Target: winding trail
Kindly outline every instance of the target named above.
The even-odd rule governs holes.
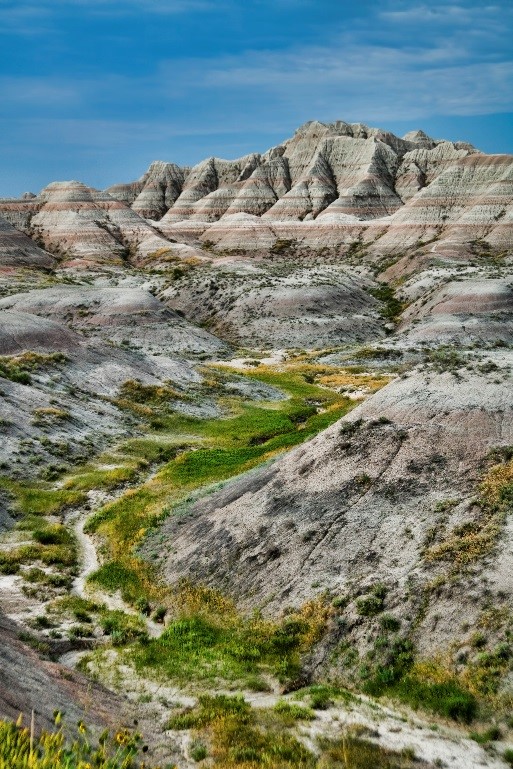
[[[85,599],[90,599],[92,595],[110,610],[120,610],[126,613],[139,618],[145,623],[149,637],[158,638],[165,629],[164,623],[158,623],[139,613],[126,603],[122,598],[119,592],[112,594],[105,592],[96,586],[91,590],[87,584],[88,577],[101,566],[95,545],[92,537],[85,533],[84,529],[88,519],[94,512],[86,511],[82,508],[73,512],[67,520],[68,525],[71,525],[76,538],[79,552],[78,556],[80,567],[79,572],[73,581],[71,593]]]
[[[95,571],[99,568],[99,562],[96,550],[91,538],[84,532],[84,529],[87,519],[78,513],[74,520],[70,519],[79,549],[79,555],[80,569],[79,573],[73,582],[72,592],[80,597],[84,597],[87,578]]]

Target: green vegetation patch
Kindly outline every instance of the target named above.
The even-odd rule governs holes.
[[[126,571],[122,580],[113,579],[107,563],[96,580],[105,588],[110,583],[115,590],[121,589],[124,599],[132,602],[155,595],[155,576],[151,567],[136,557],[136,549],[148,530],[196,490],[230,478],[250,469],[316,434],[349,411],[356,403],[336,392],[308,381],[310,370],[277,371],[263,367],[259,371],[251,372],[251,378],[274,385],[288,394],[288,399],[271,402],[248,402],[239,397],[222,397],[219,402],[227,413],[225,417],[204,419],[175,412],[159,413],[161,429],[174,438],[174,446],[147,439],[127,442],[126,447],[133,457],[140,451],[150,458],[169,457],[167,464],[149,481],[137,489],[130,490],[119,499],[101,508],[88,522],[86,532],[100,532],[106,539],[110,558],[116,565],[114,571],[118,574],[120,564],[133,573],[130,579]],[[210,369],[213,386],[231,374],[230,370]]]
[[[19,383],[27,385],[31,383],[31,379],[30,372],[36,371],[42,368],[63,363],[67,361],[66,356],[61,353],[43,354],[32,352],[26,352],[17,356],[0,356],[0,377]]]
[[[389,689],[389,693],[416,709],[422,709],[431,711],[441,716],[466,723],[470,723],[477,716],[478,704],[476,697],[463,687],[457,679],[449,680],[439,683],[423,681],[416,677],[407,675]]]
[[[97,585],[109,593],[121,591],[123,597],[128,599],[140,593],[143,587],[135,571],[122,563],[115,561],[109,561],[103,565],[89,577],[89,582]]]
[[[125,483],[132,482],[137,476],[138,470],[137,466],[122,465],[117,467],[104,469],[86,468],[81,472],[80,471],[75,474],[64,483],[64,489],[82,492],[86,492],[93,489],[100,489],[111,490],[116,488]]]
[[[299,767],[315,769],[317,764],[315,756],[294,736],[287,731],[286,724],[277,712],[262,710],[254,710],[240,697],[202,695],[196,708],[187,710],[173,717],[168,726],[174,729],[195,729],[203,736],[214,766],[230,769],[234,767],[260,765],[274,769],[290,769]]]
[[[395,296],[395,292],[392,286],[386,283],[382,283],[378,287],[370,289],[369,292],[373,297],[383,303],[380,312],[383,318],[391,322],[395,323],[398,321],[399,317],[406,305]]]
[[[244,683],[263,673],[269,673],[283,682],[295,680],[300,672],[300,658],[324,632],[329,610],[325,605],[319,602],[311,602],[300,611],[278,623],[258,617],[243,618],[234,609],[232,605],[220,599],[217,606],[197,608],[195,612],[176,617],[169,623],[161,636],[133,647],[130,651],[130,656],[138,671],[152,669],[167,680],[189,683],[193,681],[202,682],[236,681]]]
[[[408,748],[398,752],[387,749],[364,738],[367,730],[356,725],[343,736],[337,740],[319,739],[319,746],[322,751],[322,756],[317,766],[321,769],[369,769],[373,768],[380,769],[414,769],[418,764],[413,751]]]
[[[42,483],[34,484],[20,482],[0,477],[0,489],[4,489],[14,497],[15,510],[26,515],[56,515],[68,507],[80,504],[86,501],[85,495],[77,491],[65,489],[52,489],[49,484]]]

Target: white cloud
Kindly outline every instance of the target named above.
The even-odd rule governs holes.
[[[183,63],[178,74],[175,62],[163,68],[161,83],[170,98],[176,97],[181,89],[196,93],[203,90],[217,91],[225,97],[231,93],[249,101],[253,99],[260,107],[267,102],[271,109],[287,106],[299,109],[307,103],[312,112],[329,104],[338,115],[352,114],[369,120],[373,116],[400,119],[427,117],[437,114],[470,115],[513,110],[513,62],[487,55],[471,55],[462,41],[441,40],[435,47],[410,47],[402,49],[375,45],[363,45],[343,37],[327,46],[305,47],[286,52],[250,52],[209,62],[191,61]]]

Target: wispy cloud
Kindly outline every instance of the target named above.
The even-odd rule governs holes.
[[[88,13],[99,13],[117,16],[130,14],[136,12],[150,14],[171,15],[207,11],[220,6],[213,0],[40,0],[37,4],[30,0],[0,0],[0,17],[2,24],[6,24],[10,27],[24,29],[32,23],[37,27],[38,20],[57,18],[63,12],[76,12],[78,8]]]
[[[236,56],[225,56],[212,61],[182,61],[180,76],[176,77],[176,63],[163,64],[160,81],[167,85],[167,95],[172,98],[178,95],[182,88],[196,93],[207,89],[254,100],[260,110],[267,100],[268,107],[304,109],[305,103],[314,114],[325,114],[327,109],[336,116],[357,115],[364,119],[419,118],[435,114],[472,115],[513,110],[513,62],[504,49],[509,50],[509,41],[493,35],[489,25],[483,25],[472,35],[461,35],[459,25],[428,42],[420,39],[401,47],[384,44],[371,44],[352,35],[340,34],[324,46],[300,46],[284,51],[249,51]]]
[[[480,115],[513,110],[513,62],[509,52],[509,37],[503,26],[497,32],[494,6],[485,7],[486,16],[473,34],[461,33],[460,6],[449,6],[444,9],[456,20],[452,25],[442,24],[440,32],[433,37],[406,42],[401,46],[379,43],[369,44],[363,34],[336,33],[323,45],[296,46],[282,51],[244,51],[238,54],[164,61],[157,64],[153,71],[140,76],[104,74],[100,77],[0,78],[0,99],[36,108],[50,104],[61,105],[65,111],[83,105],[94,114],[123,108],[138,115],[141,110],[172,111],[186,121],[191,112],[191,104],[196,105],[196,120],[217,124],[240,123],[241,117],[260,121],[266,112],[300,121],[315,116],[325,119],[342,118],[382,121],[390,119],[418,119],[435,115]],[[400,15],[401,23],[410,23],[413,14],[425,9],[423,5],[404,11],[386,11]],[[436,4],[430,10],[436,15],[442,11]],[[101,6],[109,0],[93,0]]]
[[[32,110],[38,107],[48,108],[62,105],[68,108],[76,107],[83,99],[80,87],[76,81],[52,77],[18,77],[0,77],[0,97],[3,103],[8,102],[12,109],[16,104],[20,106],[27,105]],[[92,83],[90,87],[95,87]]]

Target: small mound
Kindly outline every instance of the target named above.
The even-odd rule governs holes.
[[[81,343],[80,337],[59,323],[45,318],[38,317],[28,312],[23,312],[0,309],[0,355],[15,355],[27,350],[39,352],[68,351],[76,350]]]

